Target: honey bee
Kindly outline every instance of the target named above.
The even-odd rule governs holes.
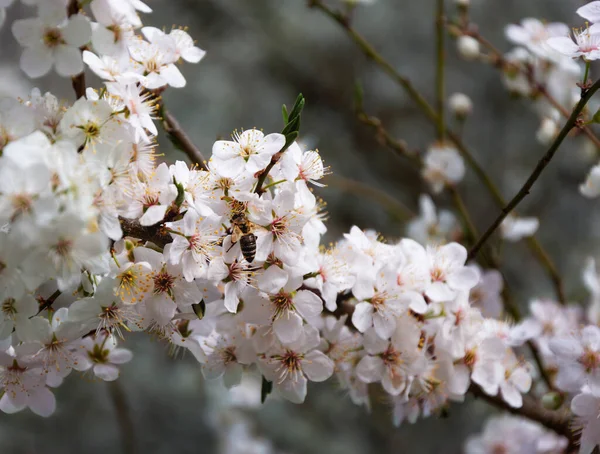
[[[256,237],[253,232],[255,224],[248,220],[244,212],[236,212],[231,216],[230,220],[232,228],[232,247],[239,241],[242,254],[248,263],[250,263],[254,260],[256,253]]]

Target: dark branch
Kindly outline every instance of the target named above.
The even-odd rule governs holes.
[[[535,183],[551,160],[570,131],[577,126],[580,115],[587,104],[597,90],[600,89],[600,80],[598,80],[591,88],[585,91],[582,97],[572,112],[569,118],[551,146],[538,163],[534,170],[521,189],[515,196],[502,210],[500,214],[469,252],[469,259],[474,258],[484,244],[508,215],[529,193]]]
[[[153,243],[160,247],[164,247],[167,244],[172,242],[172,236],[159,224],[151,226],[142,226],[138,221],[124,218],[119,218],[124,237],[130,237],[137,238],[144,241],[148,241]]]

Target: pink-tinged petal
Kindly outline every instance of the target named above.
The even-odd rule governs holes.
[[[20,59],[20,68],[31,78],[38,78],[48,73],[52,66],[53,60],[52,55],[44,46],[36,46],[34,47],[24,49]]]
[[[295,312],[288,311],[285,315],[284,313],[273,322],[273,330],[282,343],[287,344],[291,343],[299,339],[302,334],[302,318]]]
[[[300,315],[306,319],[312,318],[317,316],[322,313],[323,308],[323,304],[321,299],[314,293],[310,291],[305,290],[298,291],[293,300],[297,311]]]
[[[384,372],[384,365],[383,361],[380,357],[376,356],[364,356],[360,361],[357,366],[356,371],[358,378],[366,383],[371,383],[379,381],[382,377]]]
[[[593,325],[589,325],[582,330],[581,341],[583,345],[588,346],[591,350],[596,351],[600,351],[600,327]]]
[[[572,39],[568,37],[555,37],[548,39],[547,44],[552,48],[558,52],[571,57],[575,57],[580,55],[580,51],[578,46],[574,43]]]
[[[501,395],[505,402],[509,404],[512,408],[521,408],[523,401],[522,396],[516,388],[509,383],[501,383],[500,389]]]
[[[95,375],[99,378],[105,381],[112,381],[116,380],[119,376],[119,369],[115,366],[111,364],[96,364],[93,369]]]
[[[56,408],[56,402],[55,397],[49,389],[45,387],[40,387],[31,392],[28,401],[28,407],[36,414],[43,417],[48,417],[53,414]]]
[[[458,395],[463,395],[466,393],[470,383],[470,372],[467,366],[463,364],[458,364],[454,369],[449,382],[449,388],[452,393]]]
[[[600,22],[600,1],[593,1],[577,9],[576,13],[580,16],[589,21],[593,23]]]
[[[474,287],[478,284],[480,279],[480,275],[476,269],[469,267],[464,267],[454,272],[453,272],[448,276],[446,281],[451,288],[459,290],[469,290]]]
[[[574,359],[583,355],[584,351],[579,340],[578,339],[569,337],[570,338],[555,338],[550,340],[549,346],[553,353],[559,356]]]
[[[373,312],[374,310],[372,304],[366,302],[362,302],[357,304],[354,311],[352,315],[352,322],[355,327],[362,333],[363,333],[369,328],[373,325]]]
[[[302,369],[306,375],[311,381],[320,382],[327,380],[333,374],[334,368],[334,364],[332,360],[320,351],[315,350],[305,355],[304,359],[302,361]]]
[[[515,385],[516,389],[522,393],[528,393],[532,385],[532,378],[530,374],[523,368],[518,368],[511,374],[510,378],[511,382]]]
[[[571,403],[571,409],[574,414],[580,417],[585,419],[589,419],[597,417],[599,413],[600,407],[600,398],[594,396],[594,395],[586,393],[581,393],[574,397]]]
[[[77,48],[64,45],[56,48],[54,52],[54,63],[56,71],[60,76],[69,77],[82,73],[84,68],[81,51]]]
[[[23,393],[17,393],[13,398],[9,397],[9,393],[5,393],[0,400],[0,410],[5,413],[9,414],[13,414],[23,410],[26,406],[26,395]]]
[[[275,386],[281,396],[293,403],[299,404],[304,402],[307,392],[307,379],[302,375],[297,375],[289,374],[283,382],[279,383],[275,382]]]

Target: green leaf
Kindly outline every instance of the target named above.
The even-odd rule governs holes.
[[[289,117],[286,105],[284,103],[282,106],[282,114],[284,122],[284,124],[287,124],[289,119]]]
[[[297,98],[295,102],[294,106],[289,116],[290,121],[301,114],[305,104],[305,99],[301,93],[300,93]]]
[[[272,391],[273,383],[269,381],[263,376],[262,375],[261,394],[261,403],[264,403],[267,397]]]
[[[203,299],[198,303],[192,304],[192,308],[197,317],[201,320],[204,317],[206,308],[206,304]]]
[[[299,135],[299,133],[297,132],[293,132],[286,135],[286,142],[284,146],[281,151],[282,152],[286,150],[292,145]]]
[[[182,184],[177,182],[174,176],[173,178],[173,182],[177,189],[177,196],[175,200],[175,204],[178,208],[179,207],[181,206],[185,198],[185,192],[184,188]]]
[[[600,123],[600,108],[594,115],[592,118],[591,122],[594,123]]]

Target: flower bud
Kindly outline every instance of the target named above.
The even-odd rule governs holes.
[[[542,398],[542,403],[543,407],[549,410],[557,410],[563,404],[564,400],[563,395],[557,392],[550,392],[545,394]]]
[[[480,54],[480,49],[479,42],[475,38],[465,35],[458,38],[457,43],[458,52],[464,59],[469,60],[474,60],[478,58]]]
[[[548,145],[554,140],[558,132],[558,125],[553,119],[545,117],[542,121],[538,130],[536,134],[537,139],[541,144]]]
[[[471,99],[466,95],[462,93],[456,93],[452,95],[448,99],[450,109],[455,116],[461,120],[464,120],[472,111],[473,107]]]

